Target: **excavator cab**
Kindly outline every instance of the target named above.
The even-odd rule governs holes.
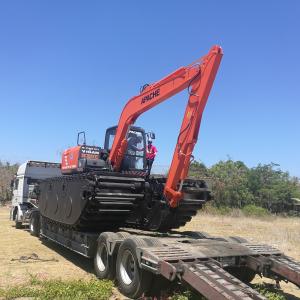
[[[145,155],[146,143],[146,135],[145,131],[141,127],[131,126],[128,132],[127,137],[128,146],[121,166],[121,171],[128,171],[137,170],[141,171],[146,169],[146,159]],[[105,138],[104,149],[109,152],[111,150],[115,136],[117,128],[117,126],[114,126],[107,129]]]

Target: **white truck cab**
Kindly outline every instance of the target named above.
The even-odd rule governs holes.
[[[10,219],[15,221],[17,229],[21,227],[23,223],[28,223],[28,218],[25,216],[33,210],[37,209],[36,202],[36,197],[34,193],[34,187],[38,184],[40,180],[53,177],[61,176],[61,171],[59,163],[46,162],[40,161],[27,161],[19,167],[14,179],[13,184],[13,190],[12,205],[10,213]]]

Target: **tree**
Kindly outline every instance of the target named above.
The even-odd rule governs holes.
[[[214,196],[214,204],[217,206],[222,206],[242,208],[244,205],[253,204],[263,207],[273,212],[281,212],[288,211],[293,209],[293,202],[292,198],[300,198],[300,183],[298,178],[294,177],[290,177],[289,173],[280,170],[279,165],[274,163],[266,164],[259,164],[255,167],[249,169],[242,161],[235,161],[229,159],[225,161],[221,161],[209,168],[206,167],[203,163],[195,161],[190,165],[190,176],[196,178],[209,180]]]
[[[10,163],[6,162],[4,163],[0,161],[0,202],[4,202],[10,200],[12,196],[11,191],[10,185],[12,178],[13,180],[14,175],[17,171],[18,167],[18,164],[10,165]]]
[[[266,208],[274,212],[279,212],[288,210],[293,204],[291,198],[299,196],[299,181],[296,177],[290,178],[290,177],[288,172],[284,172],[279,169],[279,165],[274,163],[264,165],[260,164],[256,167],[249,170],[249,176],[248,183],[249,189],[253,195],[255,204]]]
[[[215,205],[219,206],[223,206],[236,207],[240,208],[248,204],[252,203],[253,197],[250,191],[249,191],[247,183],[248,179],[248,174],[249,170],[243,162],[239,161],[234,161],[230,159],[226,161],[221,161],[210,168],[209,172],[212,178],[213,182],[213,190]]]
[[[207,167],[206,167],[204,163],[196,161],[193,161],[190,166],[189,171],[189,175],[190,177],[199,179],[209,177],[209,171]]]

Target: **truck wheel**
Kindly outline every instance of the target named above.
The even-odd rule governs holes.
[[[30,220],[29,225],[30,234],[33,236],[34,236],[38,237],[40,232],[39,216],[38,213],[32,213]]]
[[[15,228],[17,229],[21,229],[22,227],[22,222],[20,220],[19,212],[18,209],[15,217]]]
[[[141,297],[145,293],[148,291],[152,282],[153,274],[144,270],[140,268],[136,253],[136,248],[139,247],[147,246],[146,242],[138,238],[129,238],[124,240],[119,249],[117,258],[116,269],[116,275],[118,283],[118,287],[121,292],[126,296],[133,299],[137,299]]]
[[[115,233],[109,232],[105,232],[100,235],[98,241],[96,253],[94,259],[94,267],[96,274],[99,279],[111,279],[111,280],[115,278],[115,272],[116,254],[109,255],[109,252],[107,248],[107,240],[110,239],[108,240],[118,239],[118,237]]]

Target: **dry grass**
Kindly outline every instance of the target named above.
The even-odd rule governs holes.
[[[287,255],[300,260],[300,218],[293,218],[273,217],[273,216],[262,218],[241,217],[223,216],[210,215],[201,213],[194,217],[192,221],[180,230],[204,231],[212,235],[229,236],[241,236],[252,242],[266,243],[274,246],[282,251]]]
[[[240,236],[246,238],[248,241],[269,244],[277,248],[286,254],[300,261],[300,218],[289,218],[269,216],[270,217],[261,218],[245,217],[237,215],[236,217],[230,216],[211,215],[206,213],[199,213],[191,222],[180,230],[203,231],[212,235],[223,236]],[[296,296],[289,299],[300,299],[300,290],[295,285],[282,283],[281,285],[284,291],[289,294]],[[262,281],[257,275],[256,282],[260,282]],[[264,279],[265,282],[271,282],[270,280]]]
[[[13,222],[9,221],[9,208],[0,206],[0,288],[5,288],[25,284],[33,278],[49,280],[54,279],[70,280],[77,279],[90,280],[95,278],[93,271],[93,265],[92,261],[62,247],[50,242],[43,242],[37,238],[30,235],[28,230],[16,230]],[[30,260],[26,261],[18,260],[21,256],[31,257],[34,252],[41,260]],[[114,288],[111,300],[121,300],[125,298]]]
[[[38,239],[30,235],[28,231],[15,229],[14,223],[8,220],[9,210],[1,206],[0,211],[0,287],[3,287],[26,282],[31,275],[36,275],[41,279],[80,279],[78,278],[90,279],[93,275],[89,272],[93,269],[90,261],[83,258],[51,243],[44,244]],[[50,261],[31,260],[19,261],[20,256],[29,256],[34,253],[41,259]]]

